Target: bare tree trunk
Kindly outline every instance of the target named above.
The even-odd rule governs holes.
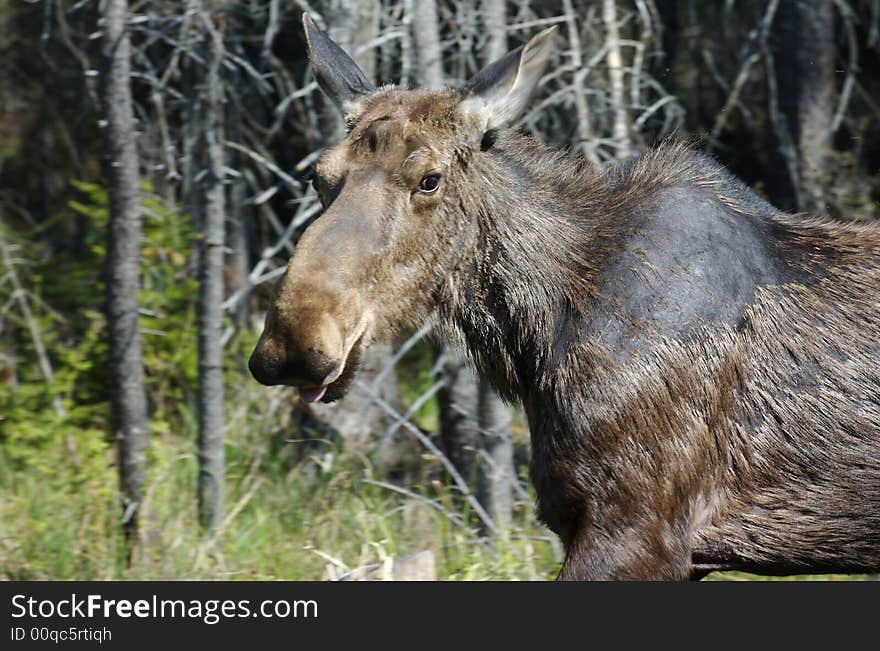
[[[246,203],[247,185],[244,176],[239,176],[231,182],[229,190],[229,204],[227,230],[228,248],[227,262],[229,271],[229,294],[243,290],[243,294],[233,308],[232,315],[237,328],[245,327],[250,315],[250,292],[248,288],[248,275],[252,267],[250,253],[254,247],[251,226],[253,215],[252,207]],[[231,141],[239,140],[233,133],[240,117],[236,111],[228,116],[234,120],[229,126],[228,136]],[[227,157],[230,169],[240,169],[241,156],[236,152]],[[241,369],[246,370],[244,362]]]
[[[486,382],[480,382],[479,386],[477,410],[480,442],[478,473],[478,499],[501,531],[509,529],[513,505],[513,484],[515,480],[514,453],[511,427],[511,416],[509,408],[491,388]]]
[[[577,17],[571,0],[563,0],[563,8],[566,17],[567,33],[572,66],[574,70],[573,89],[578,131],[578,144],[585,157],[592,162],[598,163],[599,161],[595,151],[589,107],[587,100],[584,79],[587,70],[583,67],[581,41],[577,23]]]
[[[435,0],[406,0],[405,10],[412,34],[416,57],[416,78],[421,88],[440,88],[444,82],[444,76],[442,62],[442,50],[440,42],[437,8]]]
[[[204,143],[207,165],[204,181],[205,212],[200,273],[198,338],[199,342],[199,437],[198,441],[199,473],[198,487],[200,523],[205,531],[214,531],[222,520],[224,505],[224,403],[222,330],[223,320],[224,276],[225,192],[223,184],[224,172],[224,93],[221,69],[224,52],[222,22],[204,10],[202,17],[205,27],[207,75],[204,108]]]
[[[780,4],[776,24],[779,35],[774,55],[780,96],[779,103],[787,122],[790,136],[798,152],[800,178],[793,183],[793,208],[817,212],[826,212],[828,208],[826,196],[830,181],[831,126],[833,122],[837,98],[835,79],[834,0],[791,0]]]
[[[506,0],[483,0],[483,19],[484,27],[488,34],[488,40],[484,59],[486,63],[495,61],[508,52],[507,31]]]
[[[245,292],[233,308],[233,319],[238,328],[245,327],[250,311],[249,291],[247,291],[249,274],[251,267],[250,253],[253,244],[250,226],[252,222],[252,210],[250,205],[246,204],[247,184],[244,174],[240,174],[231,180],[229,187],[229,202],[226,229],[228,243],[227,263],[229,271],[229,293],[240,291]],[[225,137],[232,142],[241,142],[243,137],[241,108],[237,99],[233,98],[226,105]],[[227,155],[229,169],[238,170],[242,168],[242,156],[239,151],[229,148]],[[229,73],[228,87],[235,92],[240,84],[240,74],[237,68]],[[242,359],[242,372],[246,374],[246,362]]]
[[[350,50],[355,60],[370,80],[375,81],[377,67],[376,62],[376,47],[367,47],[378,36],[381,5],[380,0],[341,0],[342,10],[348,21]],[[341,20],[334,20],[334,28],[339,29],[342,24]]]
[[[441,365],[440,372],[445,383],[437,395],[440,425],[440,437],[444,453],[450,460],[459,474],[469,482],[473,479],[476,454],[479,444],[479,382],[474,371],[462,357],[449,348],[438,347],[436,351],[437,356],[443,356],[445,362]]]
[[[185,100],[182,122],[182,149],[183,159],[181,165],[182,174],[181,193],[185,209],[190,219],[191,232],[202,232],[204,225],[204,208],[200,186],[196,180],[199,173],[199,155],[201,147],[200,141],[202,128],[201,99],[197,82],[197,68],[199,64],[190,57],[182,64],[182,83]],[[201,247],[192,247],[187,262],[187,270],[189,277],[197,277],[200,267]]]
[[[620,37],[617,13],[616,0],[603,0],[602,9],[602,15],[606,30],[608,45],[606,59],[610,84],[610,100],[613,113],[613,137],[617,146],[615,154],[617,158],[625,158],[629,156],[632,150],[630,142],[628,127],[628,117],[624,97],[624,66],[620,43]]]
[[[107,292],[107,309],[109,344],[109,389],[111,404],[111,428],[118,447],[120,483],[124,510],[124,529],[130,545],[138,528],[138,511],[145,479],[145,450],[147,443],[148,419],[138,313],[139,264],[141,231],[140,182],[130,81],[130,42],[126,27],[128,8],[126,0],[109,0],[106,7],[102,51],[102,99],[105,127],[105,166],[110,202]]]

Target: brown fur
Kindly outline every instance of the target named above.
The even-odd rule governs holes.
[[[627,163],[600,168],[505,129],[486,134],[470,114],[459,111],[460,93],[383,89],[366,98],[349,117],[351,132],[317,166],[317,185],[327,208],[299,243],[255,354],[257,365],[274,355],[275,365],[308,366],[294,350],[322,339],[326,314],[355,344],[340,356],[349,379],[360,347],[418,323],[434,312],[446,338],[467,349],[479,371],[506,397],[524,404],[532,436],[531,472],[542,518],[563,540],[567,555],[559,578],[681,579],[724,568],[773,573],[820,571],[877,571],[880,558],[880,229],[777,213],[711,160],[678,145],[665,145]],[[688,242],[677,223],[713,230],[714,222],[700,215],[715,215],[733,232],[743,232],[697,262],[687,249],[679,263],[651,238]],[[699,284],[700,274],[730,264],[731,286]],[[413,190],[429,171],[442,174],[441,190],[428,198]],[[303,320],[305,301],[318,306],[314,318]],[[327,400],[345,392],[331,385]],[[290,377],[310,375],[299,368]]]

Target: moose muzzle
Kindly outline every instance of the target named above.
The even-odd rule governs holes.
[[[341,397],[343,387],[332,388],[344,375],[352,375],[359,355],[359,345],[365,330],[362,310],[357,308],[360,301],[344,292],[335,291],[305,282],[284,279],[275,301],[267,314],[264,330],[249,360],[249,369],[255,379],[265,385],[287,385],[299,388],[303,399],[309,402],[327,401]]]

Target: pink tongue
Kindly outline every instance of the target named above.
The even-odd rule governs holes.
[[[315,389],[300,389],[300,394],[303,400],[309,403],[313,403],[319,401],[323,397],[327,390],[327,386],[323,386]]]

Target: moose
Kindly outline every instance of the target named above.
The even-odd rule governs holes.
[[[480,71],[461,87],[427,91],[373,86],[351,58],[305,15],[303,20],[311,66],[319,86],[345,115],[348,135],[320,155],[313,180],[325,212],[305,230],[280,281],[248,368],[260,384],[297,386],[306,401],[333,402],[349,391],[364,347],[434,318],[443,337],[466,351],[478,371],[505,399],[522,403],[532,436],[530,474],[537,496],[539,518],[563,541],[565,556],[558,579],[695,580],[714,570],[740,570],[765,574],[879,571],[880,556],[880,226],[779,212],[711,158],[684,145],[667,142],[634,159],[599,165],[544,145],[509,127],[529,105],[552,53],[553,27]]]

